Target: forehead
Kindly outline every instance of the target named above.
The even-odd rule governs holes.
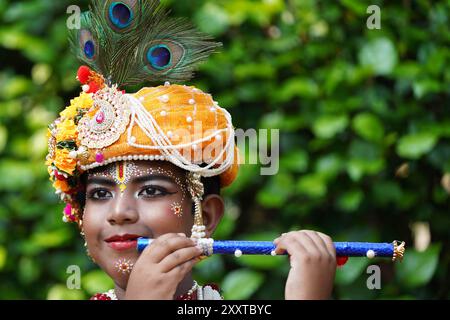
[[[106,166],[101,167],[88,171],[89,176],[105,176],[110,177],[116,175],[118,166],[121,166],[125,168],[126,175],[133,176],[149,175],[153,175],[166,176],[174,178],[184,178],[184,171],[169,162],[165,161],[124,161],[112,163]]]

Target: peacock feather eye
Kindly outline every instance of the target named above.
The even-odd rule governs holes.
[[[166,68],[171,65],[172,59],[172,55],[171,51],[168,46],[164,45],[157,45],[150,48],[147,53],[147,59],[153,68],[160,70],[162,70]]]
[[[113,2],[109,7],[109,18],[112,24],[116,27],[120,29],[123,29],[129,27],[132,22],[134,17],[133,16],[133,12],[131,8],[129,6],[122,2]]]
[[[84,45],[84,50],[85,56],[89,59],[93,59],[95,55],[95,46],[93,42],[94,41],[88,40]]]
[[[98,50],[97,44],[92,34],[89,30],[85,29],[81,29],[79,33],[79,40],[80,48],[84,57],[88,59],[89,60],[93,60],[96,58],[97,52],[97,48]]]

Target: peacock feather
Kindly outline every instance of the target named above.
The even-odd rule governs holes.
[[[161,6],[159,0],[92,0],[90,10],[82,14],[80,29],[71,31],[69,37],[72,49],[80,60],[105,78],[109,84],[116,84],[123,86],[140,84],[146,82],[166,81],[179,82],[190,80],[197,65],[203,61],[221,45],[205,34],[196,30],[186,19],[168,17],[169,12]]]

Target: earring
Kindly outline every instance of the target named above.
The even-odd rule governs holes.
[[[191,237],[194,241],[205,237],[206,235],[205,231],[206,229],[203,222],[201,202],[204,192],[204,187],[201,181],[201,177],[198,173],[188,172],[187,175],[187,187],[189,191],[194,202],[194,208],[195,212],[194,219],[194,224],[192,228]]]
[[[96,263],[95,259],[94,259],[90,253],[88,248],[87,243],[88,242],[84,241],[84,247],[86,248],[85,251],[86,249],[86,254],[93,263]]]
[[[79,222],[79,226],[81,230],[80,229],[80,234],[82,237],[84,241],[84,245],[86,252],[86,253],[90,260],[94,263],[96,263],[95,259],[92,257],[90,253],[88,248],[86,238],[85,240],[85,235],[83,227],[83,222],[81,219]]]

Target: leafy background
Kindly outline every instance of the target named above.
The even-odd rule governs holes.
[[[225,44],[223,50],[204,64],[193,83],[213,95],[220,105],[229,109],[238,128],[280,128],[280,170],[276,176],[261,176],[257,165],[244,165],[236,184],[225,191],[228,211],[215,238],[271,239],[281,232],[302,228],[320,230],[342,241],[390,241],[398,238],[408,242],[407,254],[403,264],[355,258],[337,272],[334,299],[449,299],[450,225],[449,213],[450,171],[450,67],[450,4],[449,0],[385,1],[348,0],[336,1],[289,0],[197,0],[183,1],[165,0],[175,16],[187,16],[201,29],[212,34]],[[0,299],[84,299],[111,286],[111,281],[88,260],[76,228],[61,222],[61,206],[51,188],[43,162],[46,154],[45,128],[80,90],[75,80],[78,64],[68,50],[66,27],[66,8],[75,2],[85,11],[88,1],[50,0],[0,1]],[[289,265],[284,257],[225,257],[215,256],[201,263],[194,272],[200,282],[215,281],[223,286],[225,298],[281,299]],[[366,267],[372,263],[380,264],[382,272],[382,290],[368,290]],[[382,30],[368,30],[366,8],[372,4],[381,6]],[[68,265],[80,265],[82,272],[82,290],[67,290]]]

